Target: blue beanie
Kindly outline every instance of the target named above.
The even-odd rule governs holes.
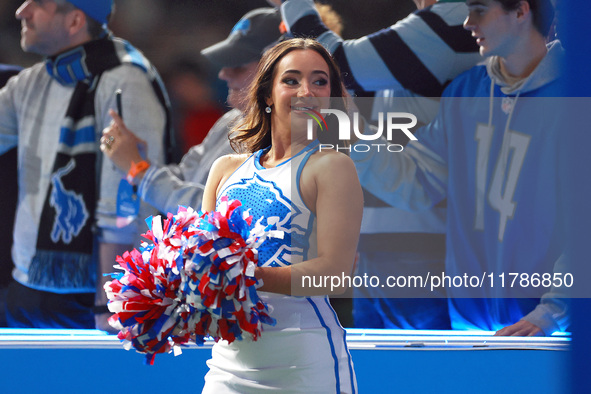
[[[106,24],[108,15],[111,13],[113,5],[113,0],[66,0],[81,10],[90,17],[102,24]]]

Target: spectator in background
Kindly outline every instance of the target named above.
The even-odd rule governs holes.
[[[153,165],[148,169],[139,172],[136,178],[138,185],[138,193],[141,198],[163,212],[176,212],[179,205],[200,206],[204,187],[211,165],[219,157],[232,152],[228,138],[228,133],[234,123],[243,116],[248,88],[252,81],[259,61],[265,49],[282,39],[280,28],[281,18],[278,10],[271,8],[258,8],[247,13],[236,23],[228,37],[222,41],[202,50],[202,54],[215,65],[222,68],[217,76],[228,84],[227,104],[233,108],[215,123],[202,143],[191,148],[178,165],[159,166]],[[110,128],[107,132],[122,132],[110,149],[104,149],[104,153],[124,172],[130,168],[131,162],[139,160],[138,139],[129,128],[122,130],[114,130]],[[326,15],[336,22],[338,15],[330,13],[330,7],[324,7],[322,16]],[[339,28],[340,24],[334,23],[332,27]]]
[[[17,151],[15,147],[4,154],[0,156],[0,178],[2,181],[2,186],[0,189],[0,203],[3,208],[2,219],[0,222],[0,232],[3,236],[0,239],[0,327],[6,327],[5,308],[5,300],[7,287],[10,282],[11,274],[13,267],[11,255],[11,250],[13,242],[11,234],[12,234],[17,202]],[[0,88],[4,86],[10,77],[16,75],[23,68],[16,66],[0,64]]]
[[[248,12],[237,22],[229,36],[224,40],[202,51],[203,55],[213,63],[222,67],[218,76],[228,84],[228,92],[227,103],[233,108],[218,120],[209,132],[202,143],[191,148],[178,165],[159,166],[155,164],[137,174],[138,194],[141,198],[162,212],[177,212],[179,204],[200,207],[204,188],[211,165],[219,157],[232,152],[228,138],[229,130],[236,121],[242,118],[245,108],[245,100],[247,89],[253,79],[258,62],[264,50],[275,42],[280,39],[279,25],[281,21],[278,11],[271,8],[260,8]],[[132,162],[140,160],[139,139],[129,130],[133,127],[121,128],[114,125],[105,130],[106,135],[112,135],[116,139],[109,149],[103,145],[103,151],[122,172],[128,171]]]
[[[157,72],[138,50],[125,41],[112,37],[106,27],[113,5],[112,0],[26,0],[15,13],[21,23],[21,45],[23,50],[44,56],[45,60],[23,71],[11,79],[0,92],[0,153],[18,147],[18,178],[19,194],[12,253],[15,266],[7,297],[7,322],[12,327],[109,328],[102,274],[113,270],[114,259],[139,240],[141,219],[121,228],[116,225],[118,186],[122,175],[107,161],[102,160],[98,149],[101,130],[111,122],[108,110],[116,107],[115,90],[123,90],[122,112],[130,115],[128,121],[145,139],[150,141],[146,159],[156,162],[163,161],[163,145],[169,122],[167,98]],[[138,214],[143,218],[151,212],[147,205]]]
[[[174,62],[163,75],[163,79],[171,97],[173,120],[177,143],[174,162],[178,162],[192,147],[201,144],[209,131],[223,114],[223,110],[214,97],[209,79],[208,70],[198,61],[187,56],[183,56]]]
[[[469,15],[464,24],[477,40],[480,53],[487,58],[485,65],[476,66],[456,78],[445,90],[440,110],[434,121],[416,133],[417,141],[410,142],[402,153],[393,155],[353,153],[362,185],[381,199],[393,205],[410,209],[429,207],[445,198],[448,202],[446,253],[446,275],[450,277],[494,275],[521,273],[519,287],[481,281],[482,286],[448,286],[452,328],[494,330],[499,335],[533,336],[550,334],[569,327],[568,304],[560,297],[563,290],[526,282],[537,275],[563,274],[564,230],[561,223],[559,176],[556,172],[564,126],[565,115],[560,113],[561,69],[564,53],[560,42],[545,43],[554,13],[550,0],[468,0]]]
[[[344,40],[323,24],[312,0],[267,0],[276,5],[281,5],[282,18],[289,33],[294,36],[314,37],[328,48],[340,65],[347,88],[356,92],[373,92],[383,89],[403,88],[426,97],[439,97],[444,88],[453,78],[483,60],[478,54],[478,49],[474,41],[461,25],[467,14],[465,2],[461,0],[441,0],[424,8],[431,1],[416,0],[415,3],[420,10],[389,27],[367,36],[352,40]]]

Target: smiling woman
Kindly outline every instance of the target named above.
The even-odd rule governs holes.
[[[243,122],[236,127],[232,142],[236,150],[245,149],[250,153],[271,145],[271,130],[270,123],[274,122],[273,127],[279,126],[290,134],[292,117],[291,107],[293,99],[300,101],[300,108],[309,106],[313,109],[321,104],[328,107],[328,100],[318,101],[319,98],[331,98],[330,103],[331,108],[344,111],[346,107],[345,96],[346,92],[341,79],[341,74],[338,67],[328,52],[317,42],[313,40],[288,40],[269,50],[265,57],[260,63],[257,78],[253,83],[248,100],[248,113]],[[338,135],[325,133],[318,136],[321,143],[337,143]],[[287,102],[283,103],[276,109],[273,94],[278,96],[280,92],[287,98]],[[292,65],[283,60],[284,56],[297,63]],[[303,75],[304,70],[295,67],[306,66],[309,75]],[[292,51],[297,51],[299,56],[289,56]],[[284,63],[282,68],[276,67],[279,62]],[[312,64],[319,65],[317,69],[310,68]],[[268,106],[272,112],[264,111]],[[277,91],[272,93],[276,83]],[[302,110],[297,116],[302,116]],[[336,128],[328,128],[336,131]]]
[[[318,53],[310,50],[299,50],[290,53],[282,59],[277,68],[273,84],[271,96],[266,99],[267,107],[272,108],[271,116],[274,127],[278,129],[277,133],[282,132],[283,135],[291,137],[292,141],[302,139],[301,131],[306,129],[306,123],[309,117],[308,113],[313,111],[317,113],[320,108],[327,108],[330,101],[329,68]],[[295,136],[294,132],[299,132]]]
[[[213,211],[222,197],[240,201],[253,217],[253,224],[258,222],[284,233],[283,239],[268,240],[258,248],[259,263],[254,276],[264,284],[259,288],[261,299],[273,308],[271,315],[277,322],[276,326],[267,329],[257,342],[235,341],[230,344],[221,340],[213,346],[204,392],[260,392],[261,388],[294,392],[329,392],[350,393],[357,391],[355,376],[343,329],[328,301],[329,288],[302,288],[301,276],[351,275],[362,215],[362,194],[353,163],[346,155],[332,151],[318,151],[319,141],[306,140],[307,112],[339,104],[344,108],[344,92],[338,71],[331,57],[319,43],[304,39],[295,39],[283,42],[272,48],[263,57],[250,90],[247,114],[242,124],[238,125],[234,143],[250,154],[225,156],[215,162],[207,182],[203,204],[203,210]]]

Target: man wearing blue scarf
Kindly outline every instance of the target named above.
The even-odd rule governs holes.
[[[43,55],[45,59],[11,79],[0,92],[0,155],[16,146],[18,150],[18,202],[13,237],[12,259],[15,267],[7,295],[7,323],[13,327],[95,328],[108,329],[106,299],[102,289],[103,273],[112,272],[116,256],[131,248],[144,228],[139,219],[123,226],[117,219],[118,186],[122,175],[99,155],[101,131],[111,123],[107,110],[116,108],[116,90],[122,90],[122,113],[135,115],[126,119],[149,145],[145,159],[150,162],[164,162],[164,142],[169,132],[168,100],[157,72],[142,53],[125,41],[113,37],[106,28],[113,6],[113,0],[26,0],[16,12],[16,17],[22,22],[21,45],[24,51]],[[137,217],[150,216],[150,208],[141,206]]]

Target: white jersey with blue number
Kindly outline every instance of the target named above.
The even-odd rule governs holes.
[[[205,384],[204,393],[254,393],[267,392],[298,393],[357,393],[357,387],[351,359],[346,343],[345,333],[326,297],[297,297],[261,292],[260,297],[272,308],[271,316],[278,322],[274,327],[265,325],[261,337],[256,341],[236,341],[231,344],[221,341],[214,345]],[[280,267],[298,263],[316,256],[316,223],[315,216],[302,200],[298,187],[301,172],[309,157],[319,149],[316,140],[291,158],[272,168],[265,168],[259,163],[265,150],[259,151],[250,156],[226,181],[218,198],[222,196],[239,200],[253,217],[253,225],[259,218],[263,218],[263,224],[273,224],[276,229],[284,232],[284,239],[268,239],[259,248],[259,266]]]

